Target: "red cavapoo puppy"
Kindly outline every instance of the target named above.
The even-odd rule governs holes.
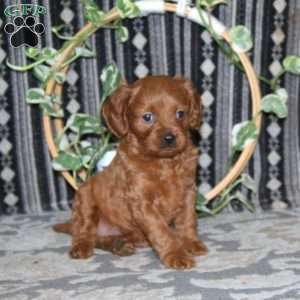
[[[53,228],[57,231],[72,234],[72,245],[69,253],[72,258],[87,258],[93,255],[94,248],[106,249],[118,255],[132,255],[136,248],[150,245],[156,252],[166,267],[178,269],[191,268],[195,266],[193,256],[206,254],[207,248],[197,237],[197,218],[195,214],[197,149],[193,146],[190,135],[190,129],[199,128],[201,111],[200,98],[190,81],[180,78],[164,76],[149,76],[130,85],[123,85],[105,102],[102,112],[107,125],[114,134],[121,139],[116,156],[110,165],[101,172],[90,178],[79,188],[74,201],[71,224],[58,224]]]

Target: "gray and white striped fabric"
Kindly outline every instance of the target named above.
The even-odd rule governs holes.
[[[102,68],[108,63],[115,61],[129,82],[151,74],[181,75],[191,79],[202,95],[204,108],[204,121],[200,131],[202,139],[199,144],[201,152],[199,159],[199,188],[202,193],[212,188],[225,173],[232,126],[236,123],[250,118],[250,95],[246,78],[237,70],[231,67],[212,41],[208,33],[197,25],[171,14],[165,14],[133,19],[125,22],[129,29],[130,39],[126,44],[118,44],[114,32],[107,30],[101,30],[92,37],[91,44],[97,51],[96,59],[83,60],[72,66],[64,86],[64,105],[66,114],[83,111],[93,114],[97,111],[101,90],[98,78]],[[61,176],[52,170],[51,162],[43,133],[41,114],[38,108],[25,104],[25,91],[30,86],[36,86],[37,82],[30,74],[13,72],[5,66],[5,60],[21,65],[26,63],[24,48],[13,48],[9,43],[9,37],[2,28],[9,19],[4,17],[3,12],[6,6],[17,3],[11,0],[2,0],[0,4],[0,146],[0,214],[27,213],[38,213],[51,210],[66,210],[70,208],[73,192]],[[289,117],[283,121],[271,116],[265,116],[260,140],[253,159],[246,170],[255,178],[259,193],[255,196],[248,194],[258,209],[293,207],[299,205],[300,184],[299,99],[300,94],[299,77],[286,75],[281,83],[289,92]],[[253,32],[255,46],[250,56],[257,72],[271,78],[280,72],[282,59],[287,54],[300,54],[300,0],[231,0],[227,6],[223,6],[215,10],[214,14],[228,27],[238,24],[245,24]],[[60,0],[54,1],[41,0],[29,2],[46,6],[47,14],[40,21],[46,26],[40,46],[60,47],[61,42],[51,34],[51,26],[64,24],[64,35],[72,35],[84,25],[83,10],[80,1]],[[103,0],[97,2],[105,11],[114,6],[114,1]],[[229,210],[239,211],[244,209],[237,203],[233,203]],[[269,93],[268,87],[262,86],[263,94]]]

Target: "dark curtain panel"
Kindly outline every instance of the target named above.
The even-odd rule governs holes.
[[[199,157],[199,190],[204,193],[209,190],[224,176],[232,126],[236,123],[250,118],[250,94],[246,78],[237,70],[229,66],[227,59],[219,52],[209,35],[197,25],[171,14],[164,14],[129,20],[125,22],[129,29],[130,40],[124,44],[118,44],[114,32],[107,30],[100,30],[91,39],[91,44],[97,51],[97,58],[79,61],[71,67],[64,88],[64,106],[66,115],[77,112],[95,113],[101,93],[99,77],[102,68],[109,62],[115,61],[129,82],[151,74],[179,74],[192,80],[202,96],[204,108],[204,121],[200,130],[201,138],[199,145],[201,153]],[[23,48],[12,48],[9,42],[10,36],[2,29],[10,18],[5,18],[3,12],[8,5],[16,4],[16,1],[0,0],[0,7],[0,143],[0,214],[27,213],[39,213],[43,211],[66,210],[70,208],[73,192],[61,176],[52,170],[51,161],[43,133],[41,113],[38,108],[25,104],[25,92],[28,87],[37,85],[36,80],[28,73],[16,73],[7,68],[5,64],[6,59],[15,64],[23,65],[27,63]],[[272,116],[264,116],[262,133],[255,154],[246,171],[254,177],[257,184],[259,193],[255,196],[248,194],[258,209],[265,209],[281,207],[293,207],[299,205],[300,184],[299,119],[300,107],[299,102],[300,90],[298,77],[286,75],[280,84],[286,87],[290,95],[288,102],[289,110],[288,120],[279,120]],[[238,24],[243,24],[250,28],[254,37],[254,48],[251,53],[251,58],[257,72],[269,77],[274,76],[280,72],[282,59],[287,54],[300,54],[300,0],[231,0],[227,6],[222,6],[213,12],[228,27]],[[62,42],[51,34],[51,26],[63,24],[63,35],[74,35],[84,24],[82,7],[79,1],[63,0],[48,1],[41,0],[23,2],[44,5],[48,13],[40,20],[45,26],[45,31],[41,36],[41,45],[59,48]],[[96,1],[106,11],[115,4],[110,0]],[[244,209],[237,203],[233,203],[229,210],[239,211]],[[264,94],[270,92],[266,86],[261,86]]]

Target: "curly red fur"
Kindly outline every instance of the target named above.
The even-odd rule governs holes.
[[[70,256],[74,258],[86,258],[92,255],[95,247],[109,250],[118,255],[129,255],[134,253],[136,247],[151,245],[166,266],[172,268],[190,268],[196,265],[192,255],[204,255],[207,251],[206,246],[197,237],[197,220],[195,210],[196,188],[195,181],[198,152],[190,140],[190,129],[199,127],[201,111],[200,98],[188,80],[163,76],[152,76],[137,81],[131,85],[122,86],[105,102],[102,112],[108,126],[114,134],[121,139],[116,156],[111,164],[101,172],[90,178],[79,188],[74,201],[71,224],[60,224],[55,226],[56,231],[68,233],[73,236]],[[144,113],[151,113],[154,121],[148,124],[143,118]],[[175,140],[166,144],[166,136],[171,134]],[[185,112],[182,117],[175,118],[178,110]]]

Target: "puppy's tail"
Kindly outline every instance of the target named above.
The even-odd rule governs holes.
[[[55,232],[68,234],[71,235],[72,235],[72,224],[70,223],[59,223],[61,224],[56,224],[52,227]]]

